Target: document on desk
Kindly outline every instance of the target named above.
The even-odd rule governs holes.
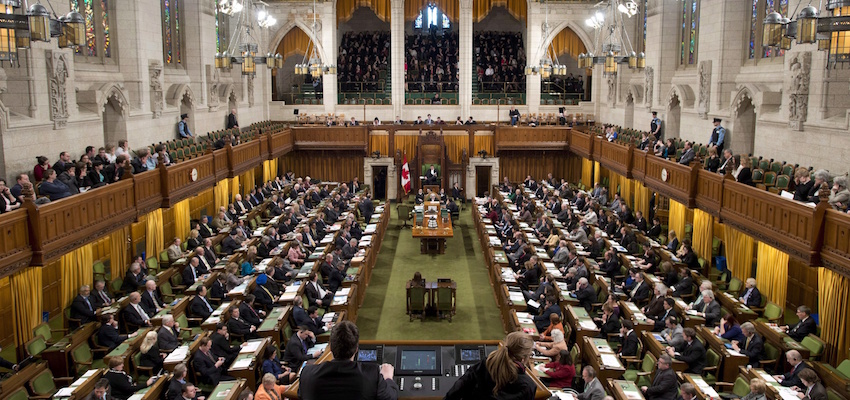
[[[520,292],[509,292],[509,297],[512,302],[524,302],[525,300],[523,294]]]
[[[598,329],[597,325],[591,320],[580,320],[579,324],[583,329],[594,330]]]
[[[618,368],[623,367],[619,360],[617,356],[613,354],[600,353],[602,364],[607,367],[611,367]]]
[[[249,368],[254,360],[252,359],[254,358],[246,357],[248,358],[243,358],[236,361],[231,365],[230,369],[245,369]]]
[[[540,303],[534,300],[528,300],[527,303],[530,306],[534,308],[538,308],[540,307]]]
[[[739,352],[732,349],[727,349],[727,351],[730,355],[737,356],[743,356],[743,354]]]
[[[71,397],[73,393],[74,387],[66,387],[60,389],[54,394],[54,398],[62,398]]]
[[[164,363],[177,363],[181,362],[185,359],[189,352],[189,345],[184,345],[179,347],[174,350],[165,358]]]
[[[246,342],[245,346],[241,347],[240,349],[240,353],[254,353],[259,349],[263,342],[263,340],[251,340],[247,342]]]
[[[329,343],[320,343],[322,344],[317,344],[312,347],[309,349],[309,353],[312,353],[316,351],[320,351],[324,352],[327,347],[328,347]]]
[[[327,312],[329,313],[325,313],[322,318],[322,322],[326,323],[332,321],[336,314],[335,312]]]

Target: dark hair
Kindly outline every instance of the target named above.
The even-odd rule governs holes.
[[[733,314],[731,313],[726,313],[723,318],[725,319],[727,323],[733,326],[737,324],[739,324],[737,320]]]
[[[558,354],[559,359],[558,360],[561,365],[572,365],[573,363],[572,357],[569,351],[565,350],[561,350]]]
[[[44,156],[39,156],[35,158],[37,158],[37,162],[39,165],[43,164],[48,161],[48,158]]]
[[[105,378],[102,378],[97,381],[95,385],[95,389],[108,389],[110,385],[109,384],[109,380]]]
[[[675,301],[673,298],[669,297],[668,297],[664,299],[665,303],[672,308],[675,306]]]
[[[696,338],[696,333],[694,329],[692,328],[686,328],[683,330],[683,334],[687,336],[692,339],[692,340]]]
[[[276,350],[274,346],[267,346],[264,351],[263,359],[271,359],[274,354],[275,356]]]
[[[350,359],[357,351],[359,339],[359,331],[356,325],[349,321],[342,321],[333,327],[330,336],[330,348],[335,359],[342,360]]]
[[[633,330],[634,326],[631,320],[623,320],[622,323],[622,327],[626,328],[628,330]]]
[[[103,162],[99,159],[94,159],[96,160],[92,161],[92,165],[93,167],[102,166],[103,164]]]

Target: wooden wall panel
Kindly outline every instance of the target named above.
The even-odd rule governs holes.
[[[366,126],[344,127],[343,126],[333,127],[304,128],[298,127],[292,128],[293,139],[295,148],[301,150],[356,150],[365,152],[368,145],[368,134]]]
[[[56,260],[46,265],[42,268],[42,275],[44,291],[43,292],[43,302],[44,310],[49,312],[51,318],[60,315],[63,311],[63,306],[61,296],[62,275],[59,260]]]
[[[221,180],[229,177],[233,177],[229,169],[229,165],[228,150],[225,148],[213,151],[214,164],[215,178],[215,183]]]
[[[9,322],[14,321],[12,302],[12,294],[10,281],[10,277],[7,276],[0,278],[0,320]],[[15,333],[15,325],[12,323],[4,323],[0,325],[0,346],[6,347],[14,345]]]
[[[292,149],[292,136],[291,129],[285,129],[279,133],[270,135],[269,139],[270,147],[270,153],[273,158],[279,157],[288,152]]]
[[[647,152],[641,151],[632,151],[632,157],[631,172],[634,179],[642,181],[645,179],[646,159],[652,156],[647,154]]]
[[[593,136],[575,129],[570,132],[570,150],[574,153],[585,158],[591,158],[592,152],[593,142],[592,140]]]
[[[529,174],[536,180],[546,179],[548,173],[552,173],[556,179],[560,179],[564,177],[574,176],[577,170],[580,175],[580,167],[576,167],[577,163],[568,155],[564,152],[558,151],[502,151],[499,157],[499,172],[500,176],[499,183],[506,175],[511,182],[522,182]]]
[[[850,215],[833,210],[827,210],[825,216],[823,240],[823,246],[821,252],[821,258],[824,265],[830,268],[838,271],[847,276],[850,276]]]
[[[267,157],[260,158],[260,154],[261,147],[259,141],[252,141],[240,144],[232,148],[232,151],[228,153],[230,158],[230,168],[235,176],[245,172],[247,170],[253,168],[262,160],[267,159]]]
[[[2,227],[0,230],[0,244],[0,277],[5,277],[11,275],[21,268],[26,267],[30,263],[32,256],[32,250],[30,244],[28,217],[28,211],[23,208],[7,213],[3,214]]]
[[[168,209],[163,209],[162,213],[163,215],[163,240],[166,247],[170,245],[174,238],[176,234],[176,228],[174,222],[174,211],[173,207]],[[181,239],[185,241],[185,238],[181,238]]]
[[[145,251],[146,245],[145,239],[146,231],[146,227],[145,223],[141,222],[131,224],[131,241],[132,239],[131,254],[134,255],[139,255]],[[145,255],[149,257],[152,255]]]
[[[167,169],[158,168],[153,171],[149,171],[138,174],[134,174],[133,179],[135,187],[135,197],[137,216],[144,215],[152,211],[161,206],[163,196],[162,187],[162,180],[164,175],[167,180]]]
[[[563,150],[567,149],[569,141],[570,128],[564,127],[537,127],[539,128],[501,126],[496,128],[495,139],[495,146],[497,151],[510,150]]]
[[[692,196],[696,180],[696,173],[694,169],[689,166],[683,165],[657,157],[646,157],[645,186],[665,196],[693,208]],[[666,174],[666,180],[662,177]]]
[[[814,313],[818,313],[818,269],[808,266],[793,258],[789,258],[788,284],[786,300],[786,306],[792,309],[796,309],[799,305],[806,305],[812,309]]]
[[[631,168],[632,158],[631,153],[634,148],[623,144],[604,141],[602,141],[600,148],[601,155],[600,164],[622,176],[629,178],[631,178]]]
[[[364,167],[364,160],[362,155],[352,154],[348,151],[299,151],[282,157],[283,171],[293,171],[295,175],[300,177],[309,176],[313,179],[319,179],[325,181],[347,182],[356,177],[362,178]]]
[[[189,199],[190,213],[191,218],[199,221],[202,215],[206,215],[210,217],[210,223],[215,211],[214,202],[214,189],[211,188]]]
[[[173,165],[168,167],[164,189],[162,207],[170,207],[175,204],[198,193],[214,186],[216,181],[215,162],[214,154],[207,154],[200,157]],[[196,179],[193,180],[193,172],[197,172]],[[237,147],[246,146],[250,146],[250,144],[244,144]],[[255,145],[253,147],[255,150],[259,148]],[[259,155],[255,154],[255,160]]]
[[[700,169],[698,175],[695,204],[701,209],[716,217],[720,217],[720,209],[722,200],[724,175],[723,175]]]

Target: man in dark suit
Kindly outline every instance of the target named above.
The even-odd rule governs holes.
[[[706,321],[705,325],[709,327],[715,327],[720,318],[721,308],[720,304],[715,300],[713,291],[706,290],[701,293],[702,301],[695,306],[693,310],[697,311],[698,315],[703,317]]]
[[[241,243],[236,240],[236,236],[238,235],[238,231],[236,229],[232,229],[227,237],[221,242],[222,248],[221,252],[228,255],[232,254],[233,252],[241,247]]]
[[[799,342],[809,334],[816,334],[817,330],[817,325],[811,315],[811,309],[804,305],[802,305],[797,308],[796,314],[800,320],[797,324],[792,327],[786,326],[784,328],[790,337]]]
[[[359,210],[365,221],[368,225],[374,210],[374,206],[372,200],[371,194],[368,194],[365,198],[361,199],[360,203],[358,205]]]
[[[757,334],[754,325],[750,322],[741,323],[741,329],[746,339],[744,343],[733,340],[732,345],[733,350],[737,351],[750,358],[748,365],[754,366],[758,366],[761,359],[764,347],[763,340],[760,335]]]
[[[345,280],[346,276],[345,272],[346,264],[340,263],[337,267],[332,270],[329,276],[328,281],[328,288],[330,292],[335,293],[338,289],[342,287],[343,281]]]
[[[307,365],[301,373],[298,395],[301,399],[349,398],[356,399],[361,398],[365,399],[394,400],[398,398],[398,387],[393,378],[394,368],[388,364],[360,363],[353,360],[358,351],[359,333],[357,327],[352,322],[344,321],[334,327],[331,333],[331,350],[333,354],[333,360],[321,364]]]
[[[798,375],[800,372],[808,367],[802,358],[802,355],[796,350],[790,350],[786,352],[786,361],[792,366],[791,370],[782,375],[775,375],[773,376],[783,387],[802,387],[804,386]]]
[[[684,342],[678,350],[671,347],[667,347],[667,354],[678,360],[685,362],[689,366],[684,372],[695,374],[701,374],[705,366],[705,360],[706,350],[702,343],[696,339],[696,332],[691,328],[684,328],[683,335]]]
[[[105,287],[105,282],[102,280],[96,280],[94,284],[94,289],[91,295],[91,300],[93,301],[93,305],[97,308],[99,308],[110,305],[115,301],[110,297]]]
[[[674,309],[675,304],[675,300],[670,297],[665,297],[663,300],[663,312],[651,318],[647,319],[647,322],[654,324],[653,331],[656,332],[661,332],[667,327],[665,322],[668,317],[677,315]]]
[[[212,241],[210,238],[204,240],[203,252],[204,251],[203,255],[206,260],[208,265],[213,266],[217,263],[218,259],[213,248]]]
[[[190,302],[189,311],[190,315],[205,320],[210,317],[214,309],[211,304],[207,301],[206,297],[207,290],[205,286],[199,284],[197,295],[193,297],[192,301]]]
[[[254,339],[258,337],[256,333],[256,326],[250,324],[240,317],[240,310],[237,308],[231,308],[231,316],[227,322],[228,331],[232,334],[242,336],[245,340]]]
[[[262,318],[260,314],[254,309],[253,304],[256,298],[253,294],[246,295],[244,300],[239,306],[240,315],[248,324],[259,327],[262,322]]]
[[[317,351],[310,353],[308,351],[315,343],[315,335],[307,327],[299,326],[296,334],[291,337],[285,348],[283,357],[283,361],[289,365],[294,371],[304,362],[317,358],[321,355],[321,351]]]
[[[101,317],[102,325],[97,334],[98,343],[100,346],[107,347],[111,351],[129,337],[134,337],[137,333],[132,333],[129,335],[120,335],[118,329],[118,323],[112,314],[106,314]]]
[[[145,290],[141,294],[141,306],[150,316],[154,315],[166,306],[157,293],[157,287],[156,282],[152,280],[148,280],[145,284]]]
[[[683,149],[683,153],[679,161],[679,164],[686,165],[690,164],[695,158],[695,152],[692,147],[693,146],[690,141],[686,141]]]
[[[126,324],[138,327],[146,326],[150,326],[150,317],[140,305],[141,297],[138,292],[131,292],[129,295],[129,303],[122,312],[124,321]]]
[[[227,366],[223,357],[216,357],[211,351],[212,343],[209,338],[204,337],[200,339],[198,351],[195,353],[193,362],[194,370],[199,373],[201,382],[207,383],[214,386],[219,384],[220,380],[232,380],[233,378],[225,374]]]
[[[740,296],[739,301],[749,307],[760,307],[762,299],[760,292],[756,285],[756,280],[753,278],[747,278],[745,285],[744,293]]]
[[[227,325],[221,322],[216,324],[216,331],[211,334],[210,337],[212,344],[211,352],[217,357],[221,357],[225,359],[225,365],[231,364],[239,354],[240,348],[239,346],[231,346],[228,331]]]
[[[78,296],[76,296],[72,302],[70,313],[71,318],[80,320],[80,324],[84,324],[96,321],[95,307],[93,300],[90,296],[90,288],[87,284],[80,287]]]
[[[141,266],[136,263],[132,263],[129,268],[125,275],[121,288],[121,290],[127,293],[132,292],[138,290],[139,287],[144,285],[146,281],[146,276],[141,270]]]
[[[228,116],[227,123],[226,128],[227,126],[227,129],[235,128],[239,128],[239,125],[237,121],[236,114],[236,109],[234,108]]]
[[[183,284],[189,286],[193,285],[200,276],[201,275],[198,270],[199,259],[194,257],[189,260],[189,264],[183,270],[182,274]]]
[[[645,282],[644,283],[643,274],[635,274],[635,284],[631,291],[629,292],[629,296],[632,302],[639,303],[649,299],[652,294],[652,289],[651,291],[650,285]]]
[[[308,305],[310,306],[315,305],[323,308],[328,309],[333,298],[333,293],[327,290],[318,282],[318,278],[316,272],[311,272],[308,277],[309,281],[307,283],[304,291],[308,299]]]
[[[803,384],[803,386],[798,387],[799,392],[796,396],[802,400],[827,400],[829,397],[825,388],[816,373],[811,369],[800,370],[799,376]]]
[[[589,284],[587,278],[583,277],[579,279],[577,287],[575,293],[576,298],[579,302],[579,305],[583,307],[587,310],[589,310],[592,308],[592,304],[596,299],[597,295],[592,285]]]
[[[159,329],[157,337],[157,343],[160,350],[165,351],[170,351],[180,346],[179,331],[179,325],[174,320],[173,315],[165,315],[162,319],[162,327]]]
[[[425,183],[431,185],[432,185],[436,184],[439,178],[439,175],[437,170],[436,169],[435,165],[432,164],[428,170],[426,171],[425,178]]]
[[[546,330],[550,323],[550,315],[554,313],[560,316],[562,315],[560,307],[554,297],[548,296],[545,301],[545,305],[540,315],[534,316],[533,319],[538,331],[542,332]]]
[[[647,400],[673,400],[676,398],[677,386],[677,380],[675,372],[671,368],[672,364],[672,360],[670,356],[665,354],[659,357],[657,363],[657,371],[650,387],[644,386],[640,388]]]
[[[174,367],[165,397],[166,400],[183,400],[180,398],[183,385],[188,383],[186,379],[187,371],[187,366],[184,362]]]
[[[638,355],[639,340],[635,331],[632,321],[628,320],[623,320],[620,332],[623,341],[620,352],[620,356],[627,357],[634,357]]]

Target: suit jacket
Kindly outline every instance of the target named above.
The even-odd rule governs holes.
[[[209,290],[209,297],[212,299],[218,299],[220,300],[224,298],[227,291],[226,287],[216,279]]]
[[[244,319],[248,324],[253,325],[259,327],[261,323],[260,315],[246,302],[242,302],[239,306],[240,314],[240,319]]]
[[[550,315],[553,314],[561,315],[561,310],[559,304],[554,304],[543,310],[542,314],[532,317],[539,331],[543,332],[550,323]]]
[[[136,310],[130,303],[122,310],[124,321],[129,324],[137,326],[145,326],[145,320]]]
[[[801,400],[827,400],[828,396],[826,390],[822,384],[822,383],[818,382],[810,388],[805,388],[802,393],[807,393],[806,396]]]
[[[679,356],[674,357],[678,360],[685,362],[688,366],[686,373],[701,374],[705,366],[706,361],[705,360],[706,350],[702,343],[699,340],[695,339],[689,345],[685,342]]]
[[[200,373],[200,381],[213,385],[218,385],[221,379],[221,375],[226,365],[224,364],[220,367],[216,367],[215,364],[218,360],[213,360],[214,355],[210,356],[200,351],[195,353],[193,364],[195,372]]]
[[[801,380],[798,375],[800,371],[808,367],[805,362],[801,362],[787,373],[783,374],[783,378],[781,382],[780,382],[782,386],[787,387],[794,387],[792,386],[803,387],[803,385]]]
[[[803,340],[808,334],[816,334],[817,330],[817,326],[813,318],[810,316],[803,320],[802,320],[795,325],[789,329],[788,334],[790,337],[799,342]]]
[[[304,291],[308,299],[308,306],[317,305],[315,300],[323,300],[323,303],[325,303],[323,298],[319,298],[319,294],[316,288],[314,287],[312,282],[306,282],[306,286]],[[324,306],[328,306],[328,304],[322,304]],[[324,297],[328,297],[327,295]]]
[[[141,295],[141,302],[140,304],[147,314],[151,316],[155,315],[157,311],[157,307],[161,308],[166,307],[164,303],[154,291],[153,297],[150,292],[146,290],[144,290]]]
[[[182,383],[176,379],[171,379],[169,382],[168,388],[165,396],[166,400],[182,400],[181,396],[183,383],[184,384],[189,382],[185,380]]]
[[[104,289],[102,293],[97,291],[93,289],[89,300],[93,301],[93,305],[97,308],[103,307],[106,304],[107,300],[112,300],[108,292]]]
[[[295,371],[303,362],[313,359],[312,354],[308,354],[304,347],[304,342],[296,335],[291,336],[285,348],[283,360],[286,363]],[[306,348],[308,349],[313,346],[313,343],[308,336],[306,340]]]
[[[196,269],[193,275],[193,268],[190,264],[183,269],[182,275],[183,284],[190,286],[194,284],[196,280],[200,275]]]
[[[346,360],[333,360],[324,363],[305,366],[301,373],[298,394],[298,398],[319,400],[334,399],[363,399],[394,400],[398,398],[398,387],[393,379],[384,379],[380,373],[379,365],[374,363],[363,363]]]
[[[240,317],[238,320],[234,318],[228,319],[227,324],[228,332],[245,337],[251,335],[250,329],[251,325],[242,318],[240,313]]]
[[[633,302],[637,302],[642,301],[648,299],[652,294],[649,284],[644,281],[641,281],[640,284],[634,292],[634,295],[631,295],[631,290],[630,292],[631,298]]]
[[[632,329],[624,339],[621,350],[621,356],[636,356],[638,352],[639,340],[635,331]]]
[[[168,351],[176,348],[180,346],[180,341],[178,337],[179,332],[175,332],[174,328],[169,328],[162,326],[158,332],[158,339],[157,343],[160,349]]]
[[[707,305],[702,302],[695,307],[696,311],[705,313],[706,326],[712,327],[716,326],[720,318],[721,308],[720,304],[715,300]]]
[[[679,161],[679,164],[687,165],[694,160],[695,156],[695,152],[692,148],[687,150],[686,150]]]
[[[209,308],[215,309],[210,303],[208,307],[200,295],[195,295],[190,303],[189,310],[190,315],[206,320],[212,313]]]
[[[110,351],[116,347],[122,342],[127,339],[127,335],[120,335],[117,328],[110,325],[103,325],[98,331],[98,344],[101,346],[108,347]]]
[[[690,294],[693,290],[693,279],[689,273],[687,276],[680,280],[673,286],[674,290],[674,295],[678,297]]]
[[[138,290],[139,286],[143,286],[145,282],[144,281],[144,276],[141,272],[137,275],[134,275],[129,269],[124,278],[121,288],[121,290],[127,293],[132,292]]]
[[[745,305],[749,307],[760,307],[762,298],[760,292],[757,287],[753,287],[750,292],[749,297],[746,298]],[[747,293],[747,289],[742,292],[741,298],[745,297]]]
[[[238,123],[235,114],[231,113],[228,116],[227,125],[227,129],[230,129],[238,126]]]
[[[85,298],[81,295],[77,295],[72,302],[70,311],[71,318],[80,319],[81,324],[96,321],[96,316],[95,312],[96,308],[90,295],[87,303]]]
[[[755,367],[760,365],[759,363],[764,349],[764,345],[762,337],[756,333],[749,339],[749,343],[739,343],[739,347],[741,348],[740,354],[741,353],[749,357],[749,365]]]
[[[586,384],[583,392],[577,395],[578,400],[603,400],[606,394],[601,384],[597,378],[594,378],[591,382]]]
[[[588,285],[580,290],[576,290],[576,297],[579,302],[579,305],[583,307],[588,310],[592,309],[592,304],[596,299],[597,295],[592,285]]]
[[[134,383],[131,376],[122,371],[109,370],[104,374],[104,378],[109,382],[110,392],[115,399],[124,400],[128,398],[142,388]]]
[[[344,272],[340,271],[338,268],[334,268],[329,275],[328,282],[328,287],[330,291],[335,293],[342,285],[344,280],[346,276]]]
[[[228,235],[222,242],[221,245],[222,253],[230,255],[236,250],[240,248],[241,244],[236,241],[232,235]]]
[[[228,360],[234,359],[238,354],[241,349],[237,346],[231,346],[230,342],[222,335],[215,331],[210,337],[212,343],[211,350],[212,354],[217,357],[222,357]]]
[[[665,370],[657,370],[655,377],[645,393],[645,398],[648,400],[675,400],[677,393],[677,382],[676,375],[672,368],[669,367]]]

